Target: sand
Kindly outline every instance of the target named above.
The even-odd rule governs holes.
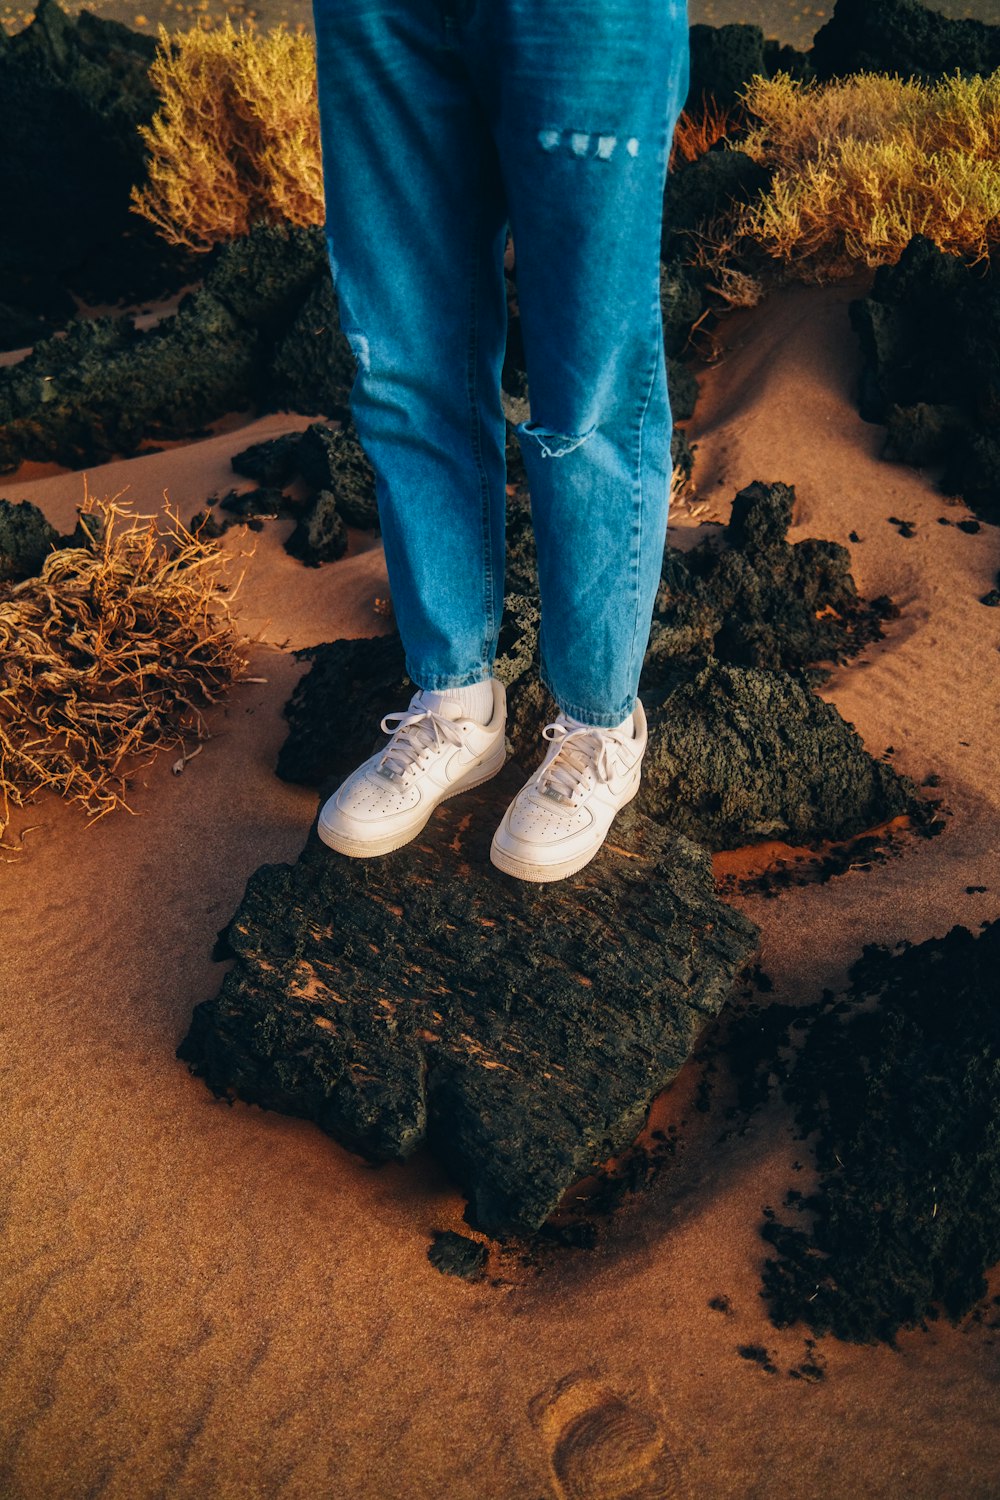
[[[560,1250],[533,1266],[494,1249],[486,1281],[470,1284],[438,1273],[426,1258],[433,1228],[463,1229],[463,1201],[431,1159],[373,1169],[305,1122],[216,1099],[173,1055],[196,1002],[214,993],[223,974],[209,952],[255,866],[296,857],[317,809],[314,793],[279,783],[272,771],[284,731],[281,709],[303,667],[289,652],[311,642],[387,629],[372,605],[387,590],[380,544],[355,533],[346,559],[309,571],[281,550],[290,523],[272,522],[259,534],[230,531],[224,545],[248,572],[237,603],[243,627],[259,636],[249,673],[268,680],[238,687],[212,718],[213,739],[179,777],[164,756],[135,779],[133,809],[94,824],[50,797],[28,811],[23,854],[0,866],[4,921],[0,960],[3,1177],[0,1370],[0,1493],[12,1500],[52,1497],[487,1497],[820,1496],[995,1497],[1000,1491],[1000,1330],[970,1320],[902,1333],[897,1350],[821,1339],[812,1350],[805,1326],[774,1330],[760,1296],[761,1210],[809,1177],[785,1107],[772,1103],[742,1135],[719,1143],[725,1120],[692,1109],[700,1068],[691,1062],[655,1108],[658,1121],[685,1121],[681,1151],[651,1192],[630,1201],[589,1252]],[[831,288],[790,288],[720,325],[720,360],[704,369],[693,438],[699,495],[721,519],[735,490],[755,479],[793,482],[798,502],[792,539],[818,534],[850,545],[861,592],[892,594],[903,612],[861,662],[837,670],[823,692],[879,753],[920,783],[932,771],[950,816],[936,841],[910,838],[886,864],[765,897],[734,898],[763,928],[762,959],[779,1001],[808,1003],[841,979],[865,942],[915,941],[1000,915],[996,863],[1000,810],[996,765],[1000,612],[978,604],[998,565],[995,529],[970,535],[936,521],[968,514],[935,494],[930,475],[879,460],[883,430],[860,421],[852,401],[859,357],[845,307],[867,279]],[[141,512],[170,501],[187,517],[235,483],[227,460],[250,442],[306,425],[313,415],[229,416],[207,438],[88,471],[91,493],[125,492]],[[31,499],[65,529],[83,492],[83,475],[33,463],[0,481],[0,496]],[[698,521],[678,505],[675,535],[689,541]],[[811,1353],[824,1379],[791,1378]],[[737,1352],[764,1345],[774,1371]],[[915,521],[916,536],[903,538],[888,516]]]

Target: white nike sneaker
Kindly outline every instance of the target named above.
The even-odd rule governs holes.
[[[498,680],[492,678],[493,714],[487,725],[464,717],[458,703],[443,696],[439,712],[422,704],[422,689],[414,693],[407,710],[386,715],[380,723],[384,732],[392,735],[390,743],[358,767],[322,807],[316,831],[324,843],[346,856],[363,857],[387,853],[409,842],[423,829],[438,803],[489,779],[502,769],[505,759],[506,689]]]
[[[637,794],[648,735],[644,710],[637,699],[633,716],[633,736],[621,731],[573,725],[562,712],[542,730],[543,737],[552,742],[540,767],[514,798],[494,836],[490,853],[491,860],[500,870],[530,882],[554,881],[577,872],[597,854],[617,813]]]

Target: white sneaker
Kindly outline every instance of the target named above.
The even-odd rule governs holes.
[[[540,767],[511,802],[491,844],[491,860],[498,868],[521,879],[537,882],[556,880],[575,873],[595,856],[605,839],[616,814],[637,794],[647,738],[647,723],[641,703],[637,699],[633,716],[634,738],[622,731],[589,727],[574,727],[562,712],[541,731],[552,742]]]
[[[407,710],[386,715],[380,723],[384,732],[393,735],[388,746],[376,752],[343,782],[320,810],[317,832],[324,843],[346,856],[363,857],[387,853],[409,842],[424,828],[436,806],[445,799],[476,786],[500,772],[505,761],[506,689],[493,678],[493,715],[487,725],[463,717],[459,703],[444,697],[439,712],[423,706],[421,689],[414,694]]]

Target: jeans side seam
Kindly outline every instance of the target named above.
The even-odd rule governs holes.
[[[662,320],[657,316],[660,300],[660,276],[658,255],[655,288],[651,309],[653,318],[653,356],[646,393],[639,419],[636,477],[638,492],[638,504],[636,517],[634,562],[635,617],[628,658],[630,678],[633,670],[639,627],[641,596],[641,574],[640,570],[644,497],[642,475],[642,455],[644,426],[656,381],[656,377],[663,352],[662,345],[663,335]],[[668,121],[664,119],[661,134],[659,158],[663,167],[664,183],[668,167],[671,130]]]
[[[484,670],[490,671],[489,647],[496,630],[496,603],[493,586],[493,560],[491,530],[491,501],[489,479],[483,459],[481,426],[482,415],[477,397],[478,388],[479,326],[481,286],[481,264],[480,243],[485,213],[483,201],[480,197],[473,220],[471,252],[472,266],[470,281],[470,323],[469,356],[467,368],[467,393],[470,415],[470,436],[473,454],[480,480],[481,516],[482,523],[484,600],[487,628],[482,645],[482,662]]]
[[[641,591],[641,566],[644,495],[642,471],[642,459],[644,426],[656,380],[656,375],[659,362],[659,350],[655,350],[645,396],[639,417],[636,468],[637,503],[635,521],[632,566],[632,579],[635,596],[635,615],[628,656],[628,673],[632,674],[638,636],[642,598]]]

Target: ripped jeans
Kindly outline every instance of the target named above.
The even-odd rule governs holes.
[[[420,688],[466,686],[491,674],[504,609],[506,425],[499,387],[508,323],[502,258],[510,225],[531,417],[516,427],[528,479],[541,595],[540,673],[560,709],[590,724],[616,726],[633,711],[665,544],[671,470],[671,433],[660,300],[659,260],[664,186],[673,130],[688,91],[689,61],[686,0],[313,0],[328,251],[344,331],[357,361],[350,405],[359,439],[373,465],[388,576],[408,674]]]

